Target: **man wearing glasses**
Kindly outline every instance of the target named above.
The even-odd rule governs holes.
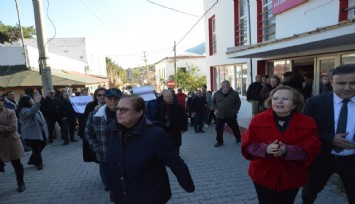
[[[99,163],[100,169],[100,176],[103,183],[105,187],[105,191],[109,191],[108,184],[108,169],[106,161],[107,143],[107,139],[105,133],[106,127],[112,122],[116,120],[116,114],[115,109],[122,94],[120,90],[116,88],[113,88],[106,90],[104,95],[105,99],[105,105],[98,105],[93,112],[89,114],[85,130],[85,137],[89,144],[92,150],[96,153],[96,157]]]

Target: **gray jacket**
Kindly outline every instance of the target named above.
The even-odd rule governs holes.
[[[224,95],[221,89],[214,93],[212,101],[212,105],[213,107],[216,112],[216,118],[220,118],[220,119],[236,117],[241,105],[241,101],[238,93],[231,88],[228,92],[227,96]]]
[[[48,138],[48,127],[46,121],[41,112],[39,109],[40,108],[40,104],[39,103],[35,103],[31,108],[22,108],[19,114],[20,121],[21,125],[21,134],[24,139],[39,140],[44,140],[43,134],[45,134],[45,137]]]

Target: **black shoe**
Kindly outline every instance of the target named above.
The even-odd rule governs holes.
[[[105,191],[109,191],[110,189],[107,187],[104,188]]]
[[[237,144],[241,142],[241,139],[239,138],[237,138],[236,141]]]
[[[43,170],[43,165],[38,165],[36,166],[38,171]]]
[[[69,140],[72,142],[78,142],[78,140],[74,139]]]
[[[205,131],[204,130],[200,130],[197,132],[205,133]]]
[[[20,182],[18,185],[18,192],[20,193],[24,191],[25,189],[25,183],[24,182]]]
[[[61,145],[64,146],[70,144],[67,142],[65,142]]]
[[[217,142],[214,146],[214,147],[218,147],[223,145],[224,144],[220,143]]]

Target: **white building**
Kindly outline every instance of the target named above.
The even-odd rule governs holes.
[[[322,76],[328,68],[333,68],[346,63],[355,63],[355,0],[331,0],[327,1],[319,0],[244,0],[226,1],[204,0],[204,11],[209,10],[205,16],[206,52],[207,65],[212,73],[209,78],[212,90],[217,90],[220,86],[220,82],[226,79],[230,80],[232,87],[240,93],[242,100],[245,100],[246,90],[257,74],[262,75],[281,75],[288,71],[296,72],[304,70],[314,75],[313,94],[318,94]],[[243,113],[243,117],[251,116],[250,104],[242,101],[242,111],[249,110]]]
[[[106,64],[105,57],[95,48],[91,47],[85,38],[52,38],[54,39],[49,39],[47,44],[48,48],[49,65],[51,69],[53,81],[53,85],[57,87],[82,87],[87,85],[92,93],[97,86],[105,86],[107,81]],[[39,62],[38,64],[39,54],[36,39],[25,39],[24,42],[25,46],[23,48],[22,43],[18,42],[11,44],[0,44],[0,66],[2,71],[11,70],[11,66],[20,71],[26,71],[26,67],[32,72],[28,74],[34,74],[32,71],[39,72]],[[18,90],[20,94],[24,88],[27,93],[27,89],[36,88],[39,86],[38,78],[35,74],[36,78],[32,79],[34,84],[26,87],[22,88],[18,88],[23,86],[21,80],[17,80],[18,84],[14,83],[7,86],[5,82],[0,85],[7,89]],[[65,80],[73,84],[64,84]],[[18,68],[23,66],[24,70],[20,68]]]
[[[187,71],[192,67],[197,67],[199,70],[198,74],[201,76],[205,76],[209,75],[208,70],[207,72],[206,65],[205,56],[192,53],[181,53],[176,56],[176,70],[178,73],[178,70],[183,70]],[[167,57],[163,59],[162,59],[156,63],[155,64],[155,75],[157,91],[161,91],[162,89],[167,88],[162,82],[162,81],[166,82],[168,81],[170,76],[174,76],[175,75],[174,64],[174,57]]]

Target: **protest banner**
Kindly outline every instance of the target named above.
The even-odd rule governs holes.
[[[71,103],[75,111],[75,112],[80,113],[84,113],[86,105],[90,102],[93,101],[93,97],[91,96],[77,96],[73,97],[69,97]]]
[[[141,87],[133,87],[132,89],[134,94],[140,95],[144,100],[144,101],[148,101],[155,100],[156,98],[155,94],[154,93],[154,88],[151,86],[145,86]]]

